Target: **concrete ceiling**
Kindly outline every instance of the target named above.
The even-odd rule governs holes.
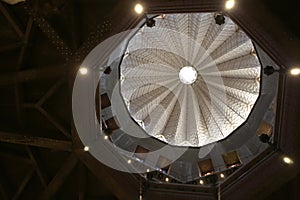
[[[133,199],[138,197],[139,183],[136,176],[115,171],[104,166],[84,151],[73,124],[71,108],[71,95],[74,76],[82,60],[93,47],[109,36],[135,25],[139,19],[132,13],[133,1],[102,1],[97,0],[85,1],[61,1],[51,0],[35,1],[31,0],[13,6],[0,2],[0,64],[0,90],[1,94],[0,103],[0,199]],[[230,177],[221,187],[222,199],[240,199],[245,195],[250,199],[254,197],[261,199],[275,199],[289,191],[289,199],[297,199],[299,192],[296,188],[299,183],[299,165],[297,159],[300,154],[299,124],[300,114],[298,86],[300,82],[299,77],[282,76],[281,88],[284,92],[283,98],[278,107],[282,112],[276,128],[280,135],[278,139],[280,151],[270,151],[258,158],[256,162]],[[237,9],[230,13],[231,17],[245,28],[247,33],[282,67],[288,69],[300,65],[299,25],[297,26],[299,17],[294,0],[283,6],[272,1],[246,0],[238,2]],[[162,199],[166,198],[181,199],[199,199],[199,195],[205,199],[215,199],[216,188],[201,188],[197,186],[150,183],[146,193],[149,199]],[[153,13],[193,11],[213,11],[222,9],[223,1],[147,1],[148,11]],[[285,166],[280,159],[285,153],[296,160],[294,166]]]

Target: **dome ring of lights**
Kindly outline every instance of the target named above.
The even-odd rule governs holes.
[[[254,47],[250,39],[233,21],[226,17],[225,23],[219,26],[215,22],[214,13],[190,13],[188,14],[171,14],[155,17],[156,25],[150,28],[144,24],[128,43],[127,49],[120,65],[121,89],[122,96],[133,119],[144,129],[146,133],[162,141],[172,145],[183,146],[200,147],[226,138],[246,121],[254,106],[259,96],[260,88],[261,65],[255,53]],[[191,74],[184,78],[183,74]],[[190,73],[183,73],[184,69]]]

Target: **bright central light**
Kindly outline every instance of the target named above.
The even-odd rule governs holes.
[[[235,1],[233,0],[227,0],[225,4],[225,8],[228,9],[232,9],[234,7],[235,3]]]
[[[86,75],[88,73],[88,69],[84,67],[81,67],[79,70],[79,71],[82,75]]]
[[[143,11],[143,6],[140,4],[136,4],[134,9],[137,14],[141,14]]]
[[[195,82],[197,78],[197,72],[193,67],[189,66],[186,66],[182,68],[179,73],[179,78],[182,83],[187,84],[191,84]]]
[[[84,149],[84,151],[89,151],[89,147],[87,146],[85,146]]]
[[[283,160],[285,163],[289,164],[293,164],[293,160],[292,159],[288,157],[284,157]]]
[[[290,70],[291,75],[292,75],[296,76],[300,74],[300,68],[294,68]]]

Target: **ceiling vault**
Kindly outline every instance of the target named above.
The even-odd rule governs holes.
[[[74,0],[61,1],[49,0],[42,1],[34,0],[28,0],[13,6],[7,5],[0,0],[0,22],[1,26],[0,35],[0,96],[0,199],[6,200],[13,199],[88,199],[123,199],[127,200],[137,199],[139,195],[139,180],[137,175],[119,172],[109,168],[101,163],[84,150],[74,125],[71,108],[73,83],[80,64],[92,49],[107,38],[121,31],[135,27],[142,18],[129,11],[135,1],[111,0],[113,1],[95,0],[88,1]],[[202,6],[197,0],[183,1],[147,1],[149,6],[148,12],[160,14],[165,11],[167,13],[202,10],[211,12],[222,9],[219,0],[203,1]],[[151,183],[151,189],[145,192],[149,195],[152,191],[158,199],[162,199],[164,195],[176,199],[193,197],[197,200],[199,194],[208,199],[214,199],[215,188],[210,188],[200,192],[193,186],[181,186]],[[277,60],[279,64],[287,62],[289,56],[279,56],[282,51],[274,41],[264,37],[260,43],[266,42],[265,49],[272,47],[277,50],[270,56]],[[298,110],[292,108],[298,101],[294,100],[292,105],[285,101],[279,108],[288,107],[290,112]],[[242,10],[231,15],[238,21],[243,21]],[[290,88],[288,96],[298,98],[297,88]],[[293,127],[287,126],[291,133],[299,120],[295,120]],[[289,83],[297,85],[299,81],[288,79]],[[245,19],[255,28],[250,16]],[[226,189],[226,194],[229,199],[231,191]],[[49,7],[50,13],[45,11],[44,7]],[[280,183],[288,180],[279,179]],[[291,145],[290,149],[297,147]],[[288,123],[282,120],[283,124]]]

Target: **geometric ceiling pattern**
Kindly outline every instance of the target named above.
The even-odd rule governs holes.
[[[154,18],[156,23],[154,27],[142,26],[129,42],[121,66],[121,92],[128,109],[134,120],[150,135],[160,140],[173,145],[200,147],[225,138],[246,121],[259,95],[260,89],[261,66],[251,39],[229,18],[225,16],[225,23],[221,25],[216,24],[215,13],[185,13],[183,14],[166,14]],[[189,84],[184,83],[179,76],[179,71],[185,67],[192,67],[197,73],[196,80]]]

